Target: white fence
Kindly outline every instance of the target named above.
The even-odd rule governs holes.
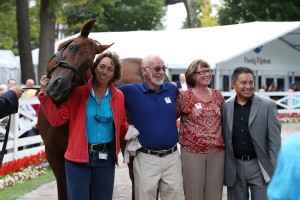
[[[8,144],[7,145],[7,152],[4,158],[3,163],[17,159],[27,156],[36,154],[41,151],[45,148],[42,140],[40,135],[28,137],[20,138],[20,137],[34,126],[36,125],[37,121],[37,117],[30,115],[20,108],[18,113],[12,115]],[[300,92],[266,92],[264,93],[256,93],[256,94],[265,98],[269,98],[276,102],[278,106],[278,113],[300,113]],[[32,98],[22,98],[18,101],[20,105],[27,104],[39,104],[38,98],[34,97]],[[22,127],[22,129],[19,128],[19,121],[20,115],[26,116],[30,121],[26,126]],[[235,92],[223,92],[224,99],[227,99],[235,96]],[[4,138],[3,137],[5,133],[5,128],[1,126],[0,129],[0,138]],[[40,146],[35,147],[31,148],[26,148],[25,146],[36,143],[40,143]],[[0,140],[0,148],[2,149],[3,142],[4,141]],[[4,121],[0,118],[0,122]]]
[[[18,113],[11,115],[11,122],[9,136],[6,149],[7,151],[3,159],[3,163],[22,158],[25,156],[35,155],[45,149],[43,142],[40,135],[33,136],[29,137],[24,137],[22,138],[20,137],[37,124],[37,117],[29,114],[25,111],[21,109],[19,109]],[[39,104],[39,100],[35,97],[31,98],[21,98],[19,101],[19,105],[32,104]],[[4,126],[0,126],[0,147],[2,151],[2,149],[4,136],[6,131]],[[25,116],[27,119],[28,123],[22,127],[22,129],[19,128],[19,121],[20,115]],[[26,148],[27,145],[36,144],[36,143],[40,146],[30,148]],[[4,119],[0,119],[0,123],[4,121]]]

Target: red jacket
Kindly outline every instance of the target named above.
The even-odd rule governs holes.
[[[86,85],[75,88],[71,93],[68,98],[66,102],[60,105],[58,109],[49,96],[40,94],[38,98],[40,101],[41,106],[51,126],[56,127],[64,124],[70,120],[69,131],[68,146],[64,156],[65,159],[76,162],[87,163],[88,161],[88,144],[86,130],[86,104],[90,94],[90,90],[92,89],[92,77]],[[118,163],[117,160],[120,149],[120,135],[124,138],[128,129],[128,124],[126,118],[124,104],[124,97],[122,92],[114,87],[111,83],[110,88],[112,96],[111,103],[114,119],[115,128],[116,150],[116,163]]]

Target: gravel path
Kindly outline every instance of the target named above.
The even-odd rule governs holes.
[[[113,200],[131,200],[131,183],[128,174],[127,164],[120,163],[120,167],[116,168],[115,183]],[[57,197],[56,182],[54,181],[40,187],[33,191],[17,199],[18,200],[57,200]],[[283,140],[289,135],[297,131],[300,131],[300,123],[294,123],[292,124],[283,124],[282,127],[282,140]],[[223,200],[227,200],[226,195],[226,187],[224,187],[223,194]],[[120,157],[120,161],[121,163],[123,159],[121,155]]]

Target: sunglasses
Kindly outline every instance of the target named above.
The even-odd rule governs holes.
[[[112,117],[106,117],[96,114],[95,117],[96,120],[103,123],[108,123],[112,121]]]
[[[168,68],[164,66],[162,67],[156,66],[151,68],[151,67],[146,66],[146,68],[152,69],[156,72],[160,72],[162,70],[165,72]]]

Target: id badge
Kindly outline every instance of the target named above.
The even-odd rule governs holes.
[[[99,151],[99,159],[107,160],[108,159],[108,155],[107,151]]]

